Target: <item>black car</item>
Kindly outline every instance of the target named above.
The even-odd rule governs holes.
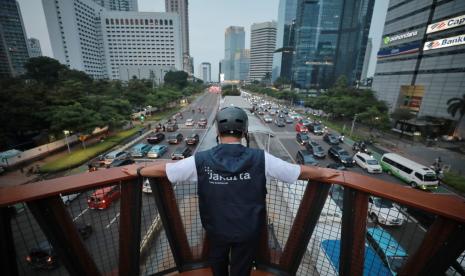
[[[92,225],[81,222],[77,222],[75,223],[78,231],[82,238],[85,240],[89,238],[93,231]]]
[[[175,123],[171,123],[173,124],[168,124],[166,128],[166,131],[171,132],[173,132],[177,130],[178,129],[178,125]]]
[[[331,163],[327,165],[327,169],[328,168],[339,170],[347,170],[345,166],[339,163]]]
[[[298,132],[296,135],[296,139],[299,144],[302,145],[306,145],[310,140],[309,136],[305,133]]]
[[[129,159],[122,159],[114,160],[108,167],[108,168],[117,167],[128,165],[135,163],[136,162],[132,159],[128,158]]]
[[[335,161],[342,163],[344,166],[349,167],[353,167],[355,163],[355,162],[352,158],[347,151],[338,146],[332,146],[328,151],[328,155],[332,157]]]
[[[149,144],[155,144],[160,142],[164,140],[165,136],[163,133],[156,133],[152,135],[151,135],[146,139]]]
[[[308,151],[312,153],[314,157],[318,158],[322,158],[322,159],[326,157],[326,153],[324,149],[317,143],[313,141],[309,141],[305,146]]]
[[[183,135],[180,133],[176,133],[171,135],[170,135],[167,140],[169,144],[177,144],[181,143],[183,139]]]
[[[296,160],[298,164],[310,165],[317,166],[318,164],[319,163],[315,160],[310,152],[306,150],[299,150],[296,155]]]
[[[313,123],[308,126],[309,131],[316,135],[322,135],[324,134],[324,130],[323,125],[315,123]]]
[[[189,145],[196,145],[199,141],[199,135],[195,133],[193,133],[189,135],[186,139],[186,144]]]
[[[178,148],[173,152],[171,156],[172,160],[178,160],[186,158],[192,155],[192,153],[189,147],[182,147]]]
[[[327,133],[323,136],[323,140],[327,142],[328,144],[333,145],[338,145],[340,141],[339,142],[339,138],[336,135]]]
[[[276,126],[281,127],[285,127],[286,124],[283,118],[276,118],[274,121]]]
[[[48,241],[41,241],[37,247],[31,249],[26,257],[26,262],[30,265],[35,269],[42,270],[50,270],[58,267],[57,256],[54,250],[51,245]]]

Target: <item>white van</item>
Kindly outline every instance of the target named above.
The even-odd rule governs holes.
[[[413,187],[417,187],[423,190],[432,189],[436,189],[438,186],[438,180],[435,172],[431,169],[401,156],[397,154],[391,153],[385,153],[381,158],[380,163],[384,171],[390,174],[394,175],[399,178]]]
[[[369,173],[382,173],[382,169],[378,161],[371,156],[365,153],[359,152],[358,152],[354,155],[353,159],[355,160],[355,163],[363,169],[364,169]]]

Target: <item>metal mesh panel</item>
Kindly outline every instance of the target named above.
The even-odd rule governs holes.
[[[175,267],[175,264],[162,222],[158,213],[154,196],[148,182],[148,179],[144,179],[143,193],[142,197],[141,232],[141,262],[140,275],[150,275],[164,271]]]
[[[205,236],[205,232],[201,224],[200,215],[198,206],[197,183],[178,183],[174,186],[176,198],[182,220],[187,236],[190,247],[195,260],[200,260],[201,257],[203,241]]]
[[[50,247],[50,243],[45,236],[31,212],[24,203],[19,203],[14,206],[15,211],[11,221],[11,224],[16,254],[18,269],[18,273],[21,275],[33,275],[39,273],[46,275],[69,275],[65,267],[61,265],[59,259],[53,258],[49,261],[47,261],[49,254],[45,255],[37,265],[43,267],[43,269],[34,268],[34,266],[29,264],[26,258],[31,255],[32,251],[37,251],[34,249],[41,249],[45,251],[45,247]]]
[[[120,195],[120,184],[112,185],[103,186],[99,189],[88,190],[82,193],[68,204],[68,210],[74,222],[78,225],[90,225],[91,229],[91,233],[83,240],[86,246],[100,272],[107,273],[114,271],[118,268],[119,236]]]

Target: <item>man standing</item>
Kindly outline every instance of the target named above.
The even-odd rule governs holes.
[[[124,170],[127,174],[149,177],[161,177],[165,176],[173,183],[184,181],[198,182],[199,207],[202,224],[206,231],[210,244],[209,259],[214,275],[250,275],[258,244],[260,231],[266,220],[266,177],[272,177],[288,183],[293,183],[299,179],[326,179],[339,175],[336,171],[315,167],[292,164],[275,157],[263,150],[244,147],[241,143],[241,139],[248,136],[248,119],[245,111],[237,107],[227,107],[220,110],[216,117],[219,145],[178,162],[174,163],[159,163],[149,167],[129,168]]]

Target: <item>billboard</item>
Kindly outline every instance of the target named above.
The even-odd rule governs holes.
[[[391,48],[385,48],[378,51],[377,57],[380,58],[384,58],[396,56],[401,55],[414,53],[419,51],[421,43],[419,42],[414,42],[403,46]]]
[[[417,36],[418,35],[418,31],[416,30],[408,32],[407,32],[400,34],[389,36],[384,37],[383,40],[384,45],[387,45],[396,41],[405,39]]]
[[[465,45],[465,35],[460,35],[452,37],[426,42],[424,45],[423,49],[424,51],[449,47],[461,45]]]
[[[465,25],[465,15],[460,15],[462,16],[459,16],[441,21],[428,25],[426,33],[428,34],[431,33],[437,32],[456,27],[463,25]]]

